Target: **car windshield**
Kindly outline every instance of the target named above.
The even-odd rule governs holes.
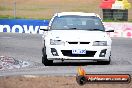
[[[78,30],[76,29],[80,30],[84,30],[97,31],[104,31],[104,27],[100,19],[100,18],[93,16],[59,16],[61,17],[56,16],[53,21],[51,25],[51,29],[56,30],[76,30],[74,29]]]

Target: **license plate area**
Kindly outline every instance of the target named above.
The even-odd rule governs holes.
[[[86,54],[86,50],[84,49],[73,49],[72,52],[72,54]]]

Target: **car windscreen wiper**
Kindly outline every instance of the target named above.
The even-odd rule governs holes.
[[[74,27],[72,28],[67,28],[70,29],[78,29]]]
[[[95,31],[103,31],[105,30],[95,29],[88,29],[86,30]]]

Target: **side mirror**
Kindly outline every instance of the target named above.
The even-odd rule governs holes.
[[[43,26],[39,29],[45,31],[49,31],[48,30],[49,27],[47,26]]]

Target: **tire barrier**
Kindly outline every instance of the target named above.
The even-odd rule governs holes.
[[[31,64],[27,61],[17,60],[12,57],[0,56],[0,70],[4,70],[13,69],[18,69],[30,66]]]

